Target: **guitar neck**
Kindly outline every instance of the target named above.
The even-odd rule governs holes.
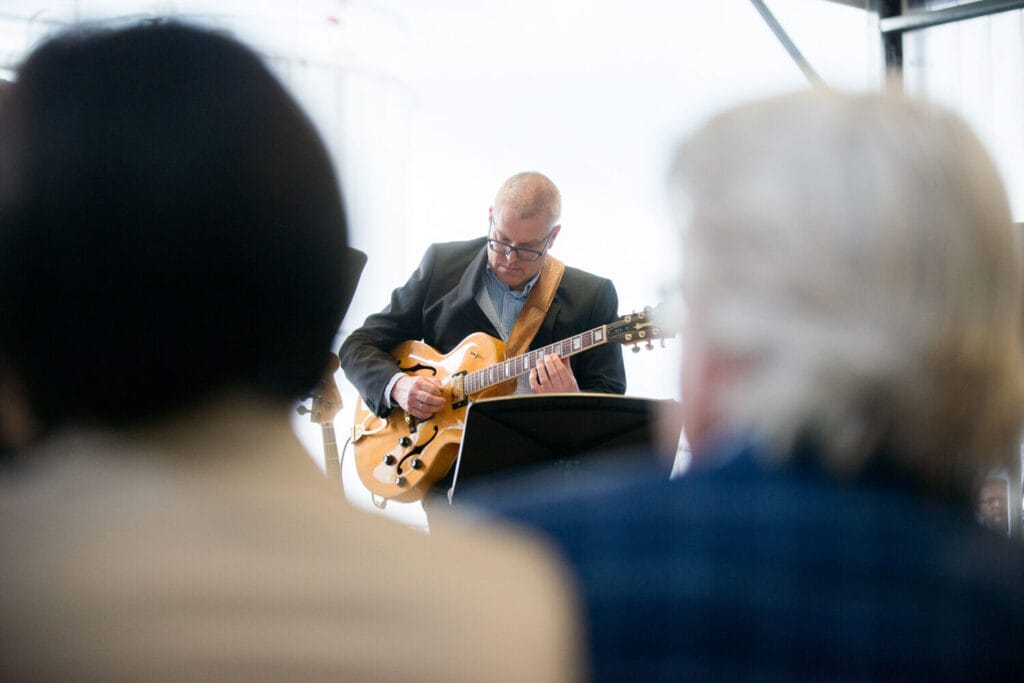
[[[340,461],[335,432],[333,424],[327,424],[322,424],[323,449],[325,461],[325,473],[329,481],[342,483]]]
[[[497,364],[468,374],[465,379],[464,388],[465,393],[470,395],[510,379],[526,374],[535,366],[538,359],[553,352],[563,359],[607,343],[607,324],[598,327],[562,340],[538,349],[535,349]]]

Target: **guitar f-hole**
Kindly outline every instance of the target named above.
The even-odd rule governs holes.
[[[428,370],[433,376],[437,376],[437,368],[428,365],[420,364],[415,365],[406,367],[399,366],[399,370],[408,374],[412,374],[420,370]]]

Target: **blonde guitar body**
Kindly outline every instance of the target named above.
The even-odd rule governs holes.
[[[504,342],[483,333],[475,333],[466,338],[450,353],[442,355],[426,344],[418,341],[406,341],[391,351],[403,372],[435,378],[441,382],[445,399],[445,406],[429,420],[417,420],[395,408],[387,418],[378,417],[368,410],[361,399],[356,407],[353,441],[357,470],[361,480],[371,492],[384,498],[404,502],[418,501],[436,481],[444,477],[455,461],[463,434],[468,396],[460,395],[460,386],[452,381],[452,377],[493,366],[504,358]],[[515,378],[479,392],[470,398],[510,394],[515,390]]]
[[[434,483],[445,476],[456,460],[465,427],[466,408],[470,401],[480,398],[513,394],[519,376],[529,373],[539,358],[553,353],[564,359],[606,343],[636,344],[665,338],[653,320],[655,311],[648,307],[642,312],[621,317],[615,321],[509,359],[504,359],[504,342],[483,333],[469,335],[449,353],[442,354],[423,342],[409,341],[399,344],[391,352],[401,372],[434,378],[440,382],[445,400],[444,407],[427,420],[418,420],[396,408],[385,418],[377,417],[360,400],[356,408],[352,437],[357,469],[361,481],[371,493],[385,500],[408,502],[419,500]]]

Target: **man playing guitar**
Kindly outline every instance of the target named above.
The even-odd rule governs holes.
[[[370,317],[345,340],[340,352],[341,365],[371,414],[384,418],[395,406],[417,420],[427,420],[443,408],[448,400],[439,378],[430,373],[402,371],[392,352],[402,341],[418,340],[446,354],[472,333],[482,332],[506,343],[506,358],[614,321],[617,315],[618,297],[612,281],[562,264],[548,253],[560,233],[561,198],[555,183],[540,173],[526,172],[512,176],[500,188],[489,211],[488,235],[471,240],[431,245],[408,282],[393,291],[388,307]],[[612,343],[569,358],[552,352],[538,358],[530,371],[516,380],[515,392],[576,392],[625,393],[626,383],[621,350]]]

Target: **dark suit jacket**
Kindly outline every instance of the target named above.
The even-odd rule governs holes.
[[[448,353],[468,335],[479,331],[498,338],[499,334],[474,299],[486,264],[485,237],[473,240],[430,245],[418,268],[404,285],[393,291],[390,304],[380,313],[369,316],[362,327],[354,331],[343,344],[339,354],[347,379],[358,389],[367,407],[378,415],[386,414],[383,392],[397,365],[388,353],[398,344],[408,340],[421,340],[442,353]],[[528,349],[539,348],[612,321],[617,317],[617,294],[611,281],[567,266],[547,316]],[[573,357],[570,363],[581,391],[623,394],[626,386],[621,346],[606,344]]]
[[[760,680],[1016,680],[1024,662],[1024,547],[976,524],[969,505],[930,500],[895,473],[873,472],[854,482],[839,483],[805,458],[779,468],[768,468],[743,448],[722,468],[669,481],[662,470],[639,471],[628,461],[618,461],[598,473],[591,467],[569,493],[562,483],[518,482],[515,500],[489,489],[481,503],[511,520],[537,527],[554,539],[577,574],[584,600],[593,680],[601,681]]]

